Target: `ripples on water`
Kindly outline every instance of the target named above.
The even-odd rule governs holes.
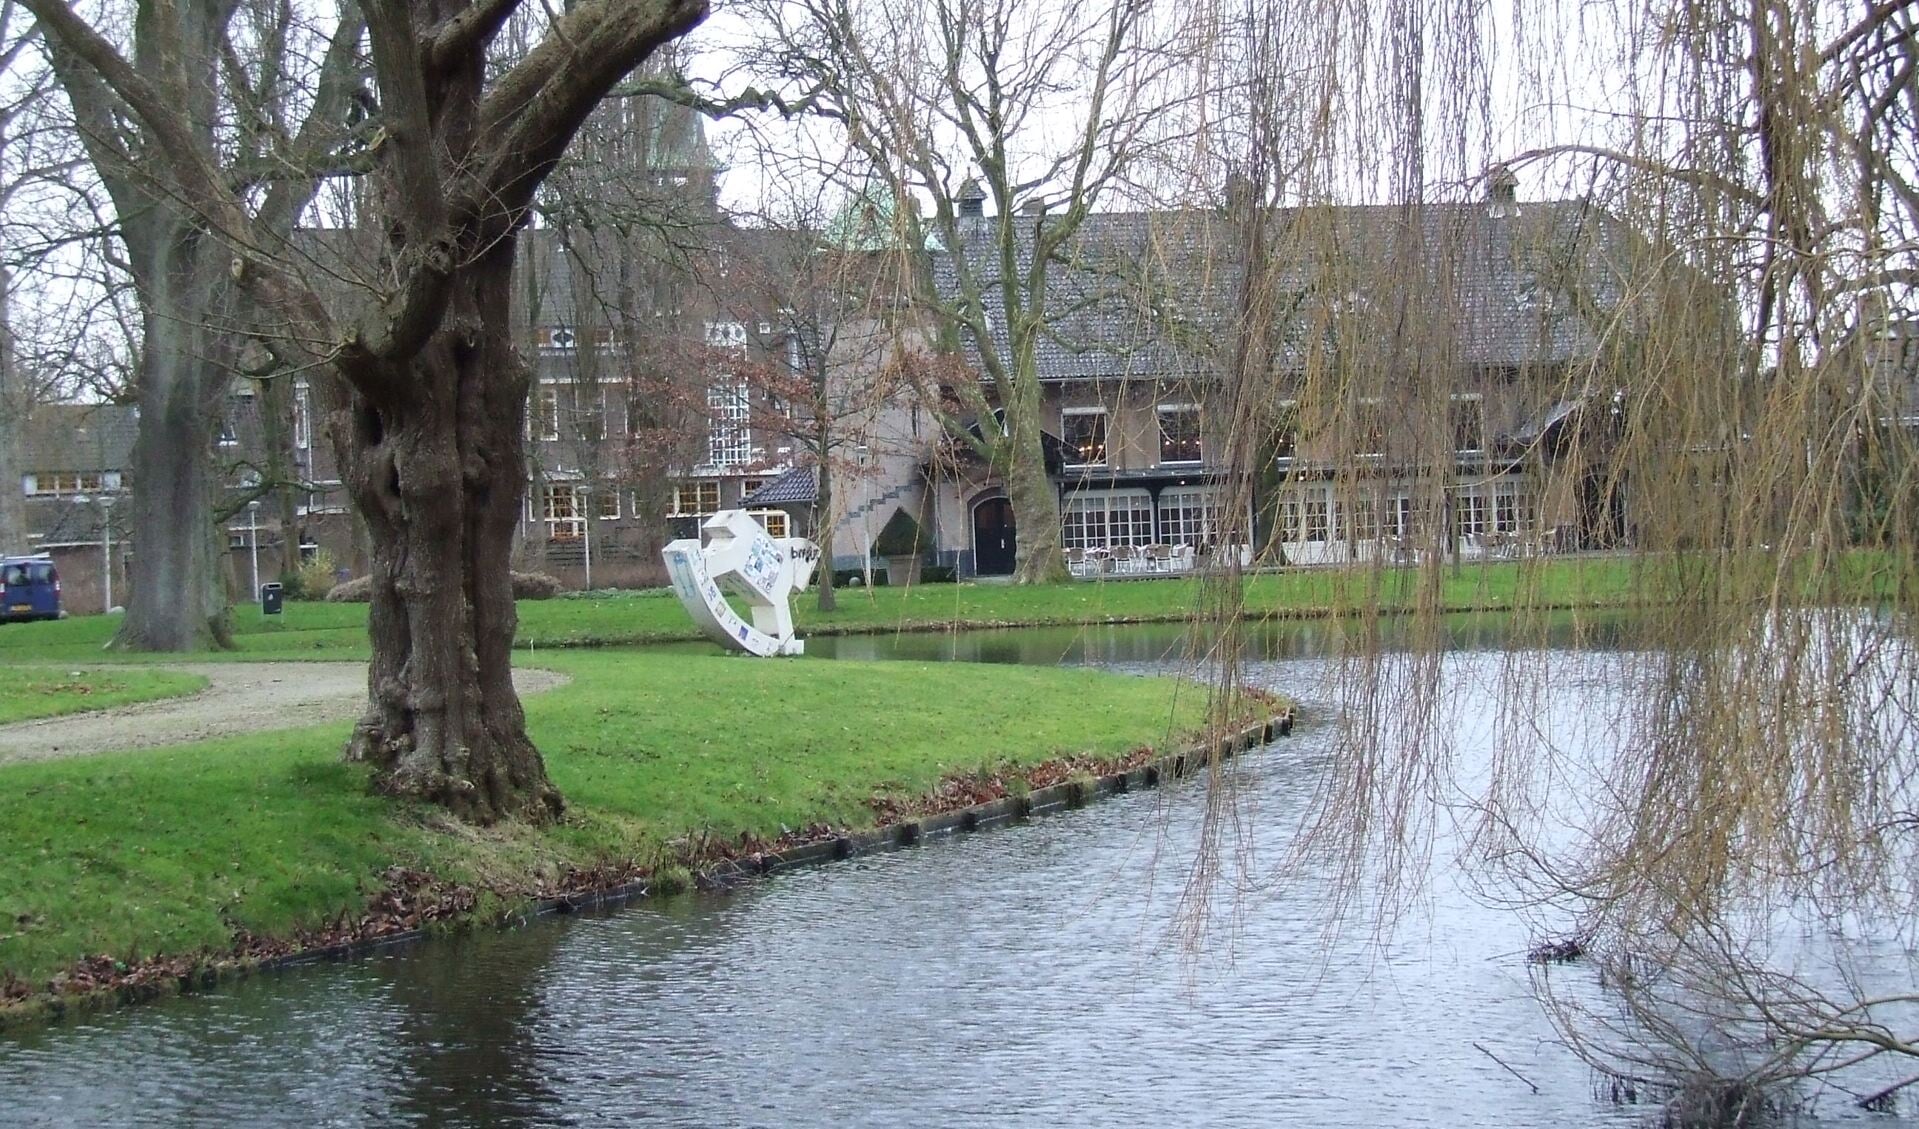
[[[1424,900],[1388,928],[1358,911],[1327,932],[1327,881],[1307,874],[1220,897],[1221,914],[1196,952],[1170,934],[1205,800],[1196,786],[1130,795],[1017,826],[773,879],[729,896],[692,895],[604,914],[437,941],[401,954],[297,971],[0,1041],[0,1123],[428,1124],[925,1125],[1565,1126],[1642,1124],[1648,1110],[1598,1102],[1590,1073],[1558,1043],[1533,996],[1521,954],[1538,937],[1510,913],[1486,908],[1438,851]],[[1250,875],[1265,875],[1309,797],[1327,748],[1324,728],[1307,727],[1239,768]],[[1325,665],[1307,658],[1256,663],[1253,677],[1307,697],[1324,696]],[[1606,655],[1555,654],[1568,697],[1605,685]],[[1165,640],[1144,631],[1134,653],[1101,657],[1137,669]],[[1571,990],[1599,1000],[1589,975],[1573,966]],[[1458,717],[1464,749],[1485,726]],[[1463,654],[1461,672],[1489,659]]]

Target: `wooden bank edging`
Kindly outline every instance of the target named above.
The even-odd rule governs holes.
[[[1078,807],[1093,800],[1162,784],[1291,734],[1296,718],[1290,706],[1285,712],[1248,725],[1218,740],[1204,741],[1131,770],[1091,778],[1075,779],[955,810],[900,821],[863,832],[836,834],[772,851],[759,852],[707,865],[694,873],[694,883],[703,890],[728,890],[752,879],[883,851],[897,850],[963,832],[983,830],[1035,816]],[[583,890],[537,899],[523,911],[507,916],[509,921],[612,908],[655,895],[656,879],[648,877],[605,888]],[[270,958],[256,966],[263,972],[362,956],[420,942],[436,931],[429,926]]]
[[[961,833],[983,830],[1039,815],[1080,807],[1093,800],[1155,786],[1291,734],[1295,714],[1290,710],[1246,726],[1216,741],[1195,743],[1184,750],[1127,771],[1070,780],[954,810],[902,820],[867,831],[838,834],[772,851],[759,852],[705,866],[694,875],[700,889],[729,889],[749,879],[912,846]],[[541,900],[532,912],[535,916],[611,907],[651,895],[651,881],[642,880],[599,891]]]

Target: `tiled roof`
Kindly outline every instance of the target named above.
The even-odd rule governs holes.
[[[742,506],[760,506],[794,504],[809,504],[817,501],[818,491],[817,477],[812,467],[802,467],[788,471],[757,489],[742,499]]]
[[[1431,324],[1449,327],[1447,348],[1456,363],[1497,367],[1563,363],[1595,355],[1599,336],[1572,310],[1581,303],[1606,310],[1620,305],[1640,242],[1612,216],[1582,200],[1491,206],[1484,202],[1428,205],[1417,209],[1359,206],[1277,209],[1268,223],[1268,247],[1285,262],[1276,275],[1279,368],[1301,366],[1307,341],[1335,326],[1347,337],[1378,340],[1410,304]],[[1245,270],[1240,228],[1216,210],[1094,213],[1069,243],[1047,282],[1048,328],[1038,347],[1038,367],[1042,379],[1140,377],[1174,379],[1219,371],[1233,345],[1231,326]],[[964,232],[964,252],[1002,350],[1006,320],[991,219],[977,219]],[[935,285],[950,299],[961,291],[955,256],[939,254],[934,261]],[[1023,232],[1016,270],[1030,269],[1032,234]]]
[[[108,404],[49,404],[36,407],[23,430],[19,467],[23,473],[122,470],[129,466],[137,422],[137,411],[131,406]]]

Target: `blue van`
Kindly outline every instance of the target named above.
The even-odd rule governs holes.
[[[61,615],[61,590],[57,570],[50,559],[43,557],[0,557],[0,622],[59,619]]]

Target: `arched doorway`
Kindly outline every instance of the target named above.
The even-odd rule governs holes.
[[[1010,575],[1015,571],[1016,553],[1016,533],[1013,512],[1009,500],[1004,497],[994,497],[980,502],[974,507],[973,518],[975,573],[982,576]]]

